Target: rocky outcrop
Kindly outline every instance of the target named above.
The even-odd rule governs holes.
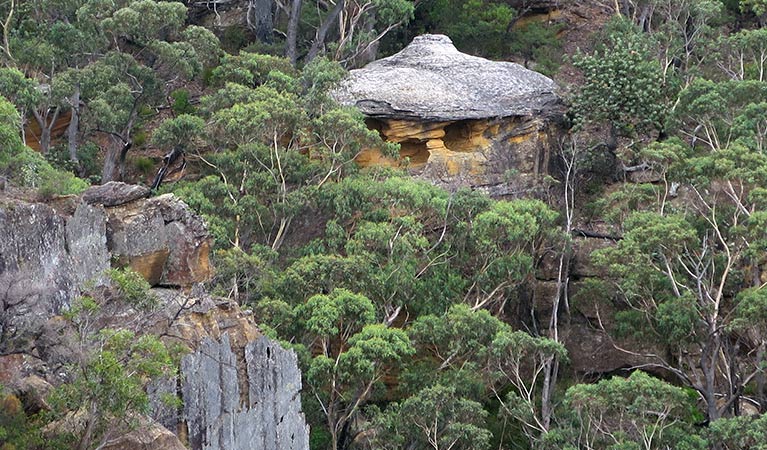
[[[84,204],[70,217],[61,215],[47,205],[13,201],[0,204],[0,233],[3,237],[0,241],[0,337],[0,353],[33,347],[32,342],[40,332],[47,319],[59,313],[79,292],[80,288],[85,281],[95,278],[109,267],[109,256],[106,245],[106,214],[103,209]]]
[[[82,198],[85,203],[100,205],[107,207],[116,206],[134,201],[139,199],[148,197],[150,194],[150,190],[144,186],[132,185],[120,182],[111,181],[102,185],[92,186],[82,193]]]
[[[185,450],[186,448],[181,442],[176,435],[161,425],[155,422],[147,420],[141,420],[136,429],[111,441],[101,448],[104,450]]]
[[[190,352],[183,358],[180,374],[180,391],[184,404],[182,413],[153,401],[153,417],[169,429],[177,430],[191,448],[196,450],[233,449],[308,450],[308,429],[300,406],[301,376],[296,355],[292,350],[286,350],[260,333],[250,312],[242,309],[233,301],[212,297],[199,288],[186,295],[171,289],[154,289],[153,291],[167,307],[152,333],[164,336],[169,343],[184,345]],[[160,380],[153,385],[154,399],[160,397],[162,393],[176,394],[178,380]]]
[[[443,35],[423,35],[415,38],[411,44],[397,54],[368,64],[365,68],[351,71],[350,75],[335,92],[334,97],[341,103],[355,106],[369,117],[427,122],[439,122],[472,119],[481,119],[539,114],[557,104],[559,100],[555,93],[556,85],[551,79],[511,62],[496,62],[459,52],[448,37]]]
[[[467,186],[486,190],[493,195],[518,195],[532,188],[541,176],[550,173],[551,147],[556,143],[563,109],[553,80],[514,63],[491,61],[459,52],[446,35],[422,35],[397,54],[368,64],[365,68],[353,71],[332,94],[340,103],[357,107],[369,118],[368,124],[388,140],[401,145],[400,160],[391,160],[374,150],[363,151],[356,160],[362,165],[404,165],[422,177],[449,188]]]
[[[146,199],[147,189],[115,182],[88,190],[82,196],[57,199],[45,205],[6,197],[0,203],[0,294],[0,383],[33,411],[47,408],[45,394],[61,380],[63,366],[71,356],[66,344],[66,322],[60,316],[88,284],[104,282],[104,272],[111,267],[131,266],[155,286],[152,292],[161,307],[142,320],[141,331],[157,335],[169,343],[180,344],[191,352],[183,361],[180,378],[156,380],[149,387],[153,420],[139,416],[139,428],[111,441],[108,448],[181,449],[186,442],[193,449],[308,449],[308,430],[300,404],[301,377],[295,353],[262,336],[251,314],[229,300],[213,298],[198,284],[213,275],[208,256],[210,238],[203,220],[172,194]],[[109,305],[99,320],[100,327],[121,327],[134,312],[126,305]],[[163,394],[181,395],[184,405],[181,411],[161,401]]]
[[[105,270],[113,266],[120,267],[129,266],[143,275],[151,284],[186,286],[209,279],[213,275],[209,259],[210,239],[203,220],[191,211],[187,205],[171,194],[146,199],[147,189],[118,183],[110,184],[87,190],[82,196],[52,204],[32,203],[15,199],[0,200],[0,292],[0,353],[34,347],[33,343],[48,319],[60,313],[79,293],[85,282],[94,281],[98,284]]]
[[[130,267],[141,274],[153,285],[186,286],[209,279],[213,272],[209,260],[210,238],[202,218],[192,212],[190,208],[171,193],[157,197],[131,202],[107,209],[109,218],[107,235],[111,253],[117,265]]]

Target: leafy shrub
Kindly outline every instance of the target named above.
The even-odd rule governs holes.
[[[153,160],[151,158],[140,156],[132,159],[134,169],[144,175],[151,173],[155,165]]]
[[[185,89],[179,89],[171,92],[170,96],[173,100],[171,107],[172,111],[177,115],[186,114],[191,114],[195,112],[195,107],[191,104],[190,99],[191,97],[189,91]]]

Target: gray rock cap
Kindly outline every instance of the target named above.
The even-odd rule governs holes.
[[[554,81],[517,63],[492,61],[458,52],[448,36],[427,34],[416,37],[411,44],[397,54],[372,62],[362,69],[352,70],[348,78],[341,82],[332,95],[340,104],[358,107],[363,113],[371,117],[423,121],[445,121],[533,115],[549,109],[560,102]]]

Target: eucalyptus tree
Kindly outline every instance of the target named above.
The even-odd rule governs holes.
[[[635,331],[663,344],[671,352],[665,355],[661,352],[645,355],[653,361],[648,366],[661,367],[675,375],[679,381],[696,390],[705,403],[707,418],[712,421],[730,413],[738,413],[741,396],[761,374],[764,355],[763,350],[744,354],[738,348],[764,348],[762,334],[751,335],[734,329],[737,317],[760,297],[744,293],[761,287],[760,249],[765,241],[761,218],[764,214],[763,187],[767,181],[767,155],[764,151],[763,111],[767,93],[764,83],[756,81],[714,81],[698,80],[682,92],[675,116],[681,134],[689,137],[692,146],[676,139],[651,145],[644,150],[644,159],[670,181],[680,182],[687,201],[674,200],[668,183],[658,186],[657,196],[646,204],[646,210],[631,213],[622,224],[623,237],[614,248],[599,251],[598,256],[611,273],[620,298],[629,308],[619,316]]]

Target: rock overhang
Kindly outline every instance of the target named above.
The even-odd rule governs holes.
[[[463,120],[489,119],[520,116],[548,115],[559,110],[562,103],[553,80],[515,63],[493,61],[459,52],[448,36],[427,34],[416,37],[411,44],[397,54],[373,62],[361,69],[352,70],[333,92],[333,97],[342,105],[355,106],[368,117],[423,122],[442,122]]]

